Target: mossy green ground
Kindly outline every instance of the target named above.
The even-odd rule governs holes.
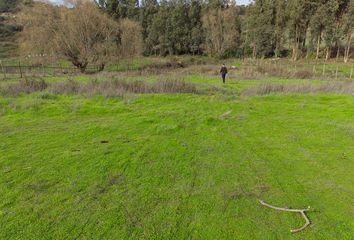
[[[218,93],[210,95],[177,94],[127,95],[122,98],[114,98],[52,95],[45,92],[11,98],[0,97],[0,239],[351,239],[354,235],[353,209],[354,141],[354,98],[350,96],[295,94],[283,94],[249,97],[229,96]],[[258,198],[277,206],[299,208],[312,207],[308,214],[313,224],[303,232],[291,234],[290,229],[302,226],[304,222],[300,215],[276,211],[259,205]],[[261,83],[256,81],[228,82],[225,88],[238,90]],[[193,76],[186,80],[203,85],[202,77]],[[216,79],[204,78],[205,84],[215,84]],[[284,83],[288,80],[273,79]]]

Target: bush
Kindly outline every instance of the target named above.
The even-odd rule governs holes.
[[[246,89],[241,92],[241,95],[251,96],[258,95],[268,95],[274,93],[320,93],[318,92],[326,93],[345,94],[354,96],[354,83],[348,82],[342,83],[330,83],[321,85],[299,84],[273,84],[269,83],[261,85],[256,87]]]
[[[295,72],[294,77],[300,79],[311,79],[313,77],[313,73],[309,71],[303,70]]]
[[[43,79],[38,80],[32,79],[24,79],[26,80],[22,80],[17,83],[7,85],[0,88],[0,92],[3,96],[4,95],[16,96],[22,93],[29,93],[46,90],[45,89],[49,86],[48,85]]]
[[[120,80],[98,81],[91,81],[87,83],[82,83],[75,81],[70,81],[57,83],[53,84],[49,87],[49,91],[56,94],[78,94],[97,95],[97,94],[111,97],[124,95],[126,93],[197,93],[197,89],[195,85],[190,83],[185,82],[180,80],[162,80],[155,83],[149,83],[142,81],[128,81]]]
[[[71,94],[78,93],[80,88],[80,86],[79,82],[72,80],[68,80],[70,81],[59,82],[53,83],[49,88],[49,92],[56,94]]]

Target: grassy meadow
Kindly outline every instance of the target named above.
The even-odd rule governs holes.
[[[22,80],[18,78],[0,80],[0,200],[0,239],[349,239],[353,239],[354,233],[353,183],[354,169],[354,94],[353,80],[313,77],[309,78],[283,77],[260,72],[247,76],[246,67],[237,62],[229,63],[237,66],[237,70],[231,70],[227,84],[223,85],[217,74],[219,66],[191,63],[185,68],[139,71],[139,62],[134,61],[130,69],[126,70],[126,62],[121,66],[110,66],[106,72],[87,75],[30,77],[44,80],[48,85],[72,81],[82,84],[114,80],[129,83],[139,81],[149,84],[180,80],[195,87],[196,92],[175,92],[137,93],[133,91],[116,94],[100,94],[100,90],[56,92],[52,88],[9,94],[5,90]],[[300,214],[278,211],[259,205],[259,199],[276,206],[292,208],[312,208],[307,214],[312,224],[302,232],[294,234],[289,230],[303,226],[304,220]],[[143,66],[155,63],[152,59],[141,61]],[[344,85],[340,89],[331,87],[335,85]],[[343,66],[344,71],[350,71],[348,66]]]

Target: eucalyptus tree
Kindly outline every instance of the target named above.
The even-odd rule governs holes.
[[[353,37],[354,37],[354,0],[350,0],[346,11],[343,17],[343,38],[345,42],[344,62],[348,62],[350,55],[351,46]]]
[[[246,21],[247,29],[246,27],[248,45],[252,48],[252,52],[253,58],[260,57],[273,56],[276,48],[276,36],[275,25],[276,21],[275,4],[275,0],[259,0],[254,2],[250,7],[247,12]],[[278,32],[278,38],[281,34]],[[279,22],[279,29],[281,26]]]
[[[318,2],[319,1],[313,0],[293,0],[287,2],[288,30],[289,34],[288,37],[291,44],[292,52],[292,59],[296,61],[301,55],[304,48],[305,48],[309,23],[311,18],[315,12]]]

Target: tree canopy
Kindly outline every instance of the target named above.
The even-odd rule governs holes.
[[[95,0],[97,12],[101,14],[106,13],[111,19],[106,18],[107,23],[101,26],[109,26],[113,20],[117,22],[128,19],[138,24],[132,34],[141,35],[142,39],[139,44],[145,55],[168,55],[191,54],[207,55],[219,57],[225,57],[229,56],[263,58],[270,57],[290,57],[294,60],[301,58],[328,58],[343,56],[344,62],[349,60],[353,42],[354,0],[255,0],[248,6],[238,6],[234,1],[218,0],[163,0],[159,1],[153,0]]]

